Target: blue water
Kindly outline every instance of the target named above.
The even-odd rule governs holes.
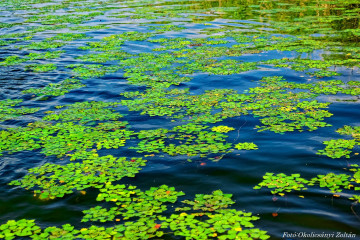
[[[216,163],[205,158],[195,158],[192,162],[188,162],[186,157],[175,157],[149,158],[147,166],[133,179],[123,179],[143,189],[164,184],[185,192],[189,198],[198,193],[210,193],[217,189],[233,194],[236,209],[249,211],[261,218],[255,222],[256,227],[268,231],[272,239],[281,239],[284,232],[330,233],[337,232],[355,233],[360,240],[360,205],[354,205],[347,199],[348,193],[344,193],[344,197],[336,198],[327,190],[317,187],[313,187],[303,192],[304,198],[300,198],[295,194],[289,194],[285,197],[280,197],[275,201],[268,190],[254,190],[253,187],[259,183],[266,172],[283,173],[301,173],[302,177],[311,178],[318,174],[337,173],[348,173],[343,169],[359,161],[359,157],[355,156],[349,160],[339,159],[331,159],[325,156],[316,155],[317,151],[324,148],[323,141],[339,138],[335,130],[345,125],[360,126],[360,102],[336,102],[337,96],[321,96],[319,100],[333,102],[328,109],[334,115],[326,120],[332,127],[321,128],[313,132],[290,132],[282,135],[267,131],[259,132],[253,128],[259,124],[259,119],[249,115],[226,119],[220,124],[234,127],[236,131],[229,132],[228,142],[254,142],[260,147],[257,151],[232,151]],[[53,110],[55,106],[68,104],[81,101],[119,101],[124,98],[119,93],[146,89],[128,83],[121,70],[102,77],[83,80],[86,87],[74,90],[63,96],[52,97],[45,101],[39,101],[28,95],[22,95],[20,91],[34,87],[43,87],[50,83],[55,83],[70,77],[70,70],[65,66],[79,62],[74,58],[87,52],[77,49],[88,41],[95,41],[110,35],[130,31],[148,31],[146,27],[138,24],[154,21],[128,18],[109,18],[110,14],[119,12],[111,9],[106,15],[96,17],[83,25],[105,24],[111,28],[85,32],[94,39],[75,41],[57,50],[67,51],[60,58],[52,60],[36,60],[37,63],[56,63],[58,70],[47,73],[32,73],[23,69],[23,64],[0,68],[0,99],[24,99],[22,106],[33,107],[40,107],[40,112],[4,122],[1,127],[25,126],[30,122],[41,119],[46,111]],[[10,219],[35,219],[40,226],[44,227],[69,223],[81,228],[82,210],[92,207],[97,194],[96,190],[89,190],[86,196],[75,193],[56,200],[44,201],[34,198],[31,191],[7,185],[10,181],[23,177],[29,168],[37,167],[49,162],[65,164],[55,157],[46,157],[38,151],[25,151],[0,157],[0,225]],[[258,86],[258,80],[265,76],[282,76],[289,81],[304,82],[308,79],[315,82],[317,79],[293,70],[273,67],[263,65],[259,69],[227,76],[196,74],[190,82],[182,83],[178,88],[189,88],[192,94],[200,94],[207,90],[222,88],[231,88],[241,93],[250,88]],[[133,131],[145,129],[168,128],[178,125],[165,117],[151,117],[128,111],[126,107],[120,107],[120,112],[128,115],[123,119],[129,122]],[[159,36],[165,37],[200,37],[199,31],[208,27],[203,24],[191,23],[188,18],[172,19],[176,24],[181,23],[187,28],[181,32],[169,32]],[[246,54],[236,59],[247,61],[255,61],[286,57],[294,57],[299,53],[269,51],[257,54]],[[250,29],[255,24],[263,24],[266,30],[271,30],[269,24],[260,23],[252,19],[227,19],[217,15],[212,24],[228,24]],[[11,23],[17,22],[21,24],[23,17],[27,17],[30,11],[18,10],[13,12],[10,5],[1,10],[2,22]],[[131,41],[124,44],[122,49],[130,53],[151,52],[154,44],[146,42]],[[24,56],[29,51],[13,48],[23,42],[0,48],[0,59],[13,55]],[[359,68],[354,70],[343,69],[343,75],[323,79],[360,80]],[[122,148],[103,152],[120,156],[143,156],[133,150]],[[35,34],[33,41],[39,41],[65,30],[54,30]],[[24,32],[22,25],[1,29],[0,34]],[[115,4],[121,11],[128,12],[127,1]],[[319,58],[321,52],[314,51],[313,59]],[[137,142],[133,140],[126,146],[132,146]],[[169,5],[177,3],[172,1],[164,1]],[[279,215],[273,218],[275,211]],[[36,25],[26,23],[24,26]]]

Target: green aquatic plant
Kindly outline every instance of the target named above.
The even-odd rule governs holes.
[[[277,67],[288,67],[294,70],[299,71],[303,71],[311,69],[320,69],[319,71],[311,72],[306,72],[306,74],[313,75],[319,77],[327,77],[339,75],[337,72],[328,70],[329,67],[338,66],[350,66],[359,65],[359,59],[335,60],[325,61],[321,60],[301,59],[290,59],[285,58],[281,59],[275,59],[262,62],[266,64],[271,64]]]
[[[184,203],[191,206],[192,207],[177,208],[176,211],[183,211],[196,210],[207,211],[212,212],[217,210],[226,208],[234,203],[231,199],[232,195],[233,194],[225,194],[220,190],[216,190],[210,195],[198,194],[196,195],[194,200],[193,201],[187,200],[181,201]]]
[[[119,38],[108,36],[110,37],[105,38],[98,42],[88,42],[87,45],[89,46],[79,47],[79,49],[85,50],[100,51],[109,52],[113,51],[117,51],[121,50],[122,47],[120,47],[124,44],[125,40]]]
[[[118,34],[112,35],[108,37],[105,37],[104,40],[107,41],[107,40],[119,38],[124,40],[127,41],[143,41],[155,35],[152,33],[146,32],[128,31],[120,34]]]
[[[229,43],[229,41],[223,40],[218,40],[202,38],[196,38],[192,39],[188,38],[176,37],[178,38],[162,38],[147,40],[150,42],[156,43],[160,43],[161,47],[153,49],[153,51],[160,51],[176,49],[182,49],[192,47],[197,47],[205,45],[213,45],[224,44]]]
[[[122,60],[131,57],[132,55],[126,52],[122,51],[108,51],[104,53],[95,53],[84,55],[76,58],[84,61],[89,62],[104,63],[109,61],[113,61]]]
[[[317,95],[301,91],[295,92],[289,91],[285,92],[287,88],[294,89],[298,87],[288,82],[284,82],[282,77],[264,77],[261,81],[261,87],[258,87],[249,89],[249,93],[255,93],[257,97],[257,102],[249,104],[254,110],[253,113],[255,117],[264,117],[260,120],[263,126],[256,126],[261,130],[259,131],[270,130],[279,133],[296,130],[303,131],[303,128],[307,128],[310,131],[316,130],[320,127],[332,126],[323,121],[325,118],[333,115],[329,112],[320,108],[327,108],[330,103],[319,103],[317,100],[309,101],[304,100],[315,98]]]
[[[159,32],[159,33],[171,31],[176,31],[176,32],[187,28],[176,25],[172,24],[167,24],[169,25],[155,25],[149,26],[150,31],[151,30],[154,30],[155,32]]]
[[[300,191],[305,190],[309,187],[316,186],[322,188],[326,188],[336,197],[340,197],[339,193],[345,190],[347,191],[345,197],[352,189],[352,194],[357,194],[360,189],[359,182],[360,184],[360,170],[358,165],[353,164],[349,170],[353,175],[345,174],[341,174],[329,173],[325,175],[321,174],[316,176],[309,180],[304,179],[300,178],[300,174],[292,174],[290,177],[282,173],[275,175],[272,173],[266,173],[263,177],[264,180],[256,186],[255,185],[254,189],[261,189],[262,187],[266,187],[271,189],[276,188],[270,192],[274,194],[278,193],[279,195],[284,196],[284,192]],[[358,195],[353,195],[352,197],[348,197],[349,200],[359,201]],[[299,196],[303,198],[305,196]]]
[[[231,144],[225,142],[226,135],[219,133],[205,130],[207,126],[193,124],[181,125],[169,130],[164,129],[150,130],[143,130],[138,133],[139,139],[144,139],[135,147],[131,147],[141,153],[158,153],[163,152],[173,156],[181,155],[194,156],[200,155],[200,157],[204,157],[210,154],[228,152],[231,147]]]
[[[214,127],[210,130],[217,132],[223,133],[227,133],[227,132],[235,130],[234,128],[226,126],[218,126]]]
[[[47,72],[51,71],[56,70],[57,66],[55,64],[51,63],[47,64],[34,64],[26,65],[25,68],[26,70],[30,70],[36,72]]]
[[[143,93],[138,92],[130,93],[122,93],[126,97],[135,99],[131,100],[123,100],[122,104],[129,107],[130,111],[137,111],[141,110],[143,114],[148,114],[151,116],[167,116],[173,118],[179,118],[188,121],[202,123],[210,122],[213,123],[221,121],[227,118],[251,114],[260,118],[261,125],[256,127],[261,131],[269,130],[278,133],[282,133],[296,130],[301,131],[305,130],[312,131],[321,127],[332,126],[323,120],[333,114],[323,109],[328,107],[330,103],[321,103],[316,100],[309,101],[318,95],[307,91],[313,88],[315,92],[323,85],[329,89],[342,83],[332,82],[328,84],[322,82],[318,84],[316,89],[313,84],[297,84],[285,81],[283,77],[275,76],[273,77],[265,77],[262,79],[259,87],[250,88],[248,94],[240,94],[230,89],[218,89],[204,92],[204,94],[194,95],[189,94],[188,88],[179,90],[175,89],[168,90],[163,88],[169,86],[168,83],[164,86],[157,82],[152,89],[147,90]],[[141,77],[142,73],[137,74],[127,74],[130,78],[131,82],[134,77],[142,81],[150,81],[150,77]]]
[[[353,181],[359,184],[360,182],[360,170],[359,165],[355,164],[351,165],[352,168],[350,169],[349,170],[353,172],[354,172],[353,176],[354,177],[350,180]],[[360,190],[360,187],[355,187],[355,190]]]
[[[101,12],[93,12],[85,15],[77,14],[71,14],[51,15],[34,15],[26,19],[25,23],[26,22],[36,23],[39,22],[44,25],[63,24],[71,23],[72,24],[79,24],[88,21],[97,16],[105,14]]]
[[[37,41],[21,46],[13,43],[30,40],[31,36],[2,35],[0,44],[7,48],[36,49],[40,50],[61,47],[73,40],[86,39],[87,35],[83,33],[58,33],[68,31],[93,31],[110,27],[115,31],[121,28],[123,32],[90,42],[79,49],[88,50],[84,55],[82,51],[76,52],[75,59],[97,64],[71,66],[73,74],[82,78],[100,77],[123,68],[128,84],[144,86],[133,92],[123,92],[122,105],[149,117],[159,116],[178,125],[180,120],[190,124],[168,129],[163,128],[139,131],[136,135],[140,140],[138,151],[192,156],[231,151],[231,144],[225,143],[226,133],[233,129],[219,126],[212,128],[204,124],[220,122],[226,119],[233,120],[242,115],[251,115],[259,118],[257,130],[279,133],[310,130],[331,126],[324,120],[332,115],[327,109],[331,101],[324,98],[314,99],[321,94],[344,94],[356,96],[360,93],[359,83],[355,81],[345,82],[339,80],[302,82],[288,82],[279,77],[262,78],[259,85],[241,94],[231,89],[215,89],[195,94],[196,88],[186,83],[199,74],[228,75],[255,70],[266,65],[290,69],[320,78],[339,75],[338,65],[347,71],[359,66],[359,51],[349,45],[358,42],[358,10],[351,1],[336,1],[330,4],[320,4],[310,1],[305,3],[267,1],[241,3],[196,1],[189,3],[170,4],[165,1],[152,2],[146,1],[127,1],[120,5],[115,0],[95,1],[77,1],[25,0],[21,1],[5,1],[0,3],[1,8],[25,18],[25,23],[2,23],[2,27],[18,32],[16,25],[22,26],[29,34],[52,36],[41,42]],[[47,165],[36,169],[27,184],[34,184],[37,190],[45,189],[41,199],[53,198],[52,193],[65,194],[75,191],[86,194],[84,190],[89,185],[98,187],[102,190],[98,197],[105,204],[84,211],[84,220],[105,222],[110,221],[106,227],[93,226],[78,229],[68,224],[58,227],[49,227],[42,230],[29,220],[12,221],[0,226],[0,238],[29,237],[36,239],[145,239],[149,238],[222,239],[268,239],[267,233],[253,227],[252,221],[258,219],[250,213],[227,209],[233,203],[231,196],[218,190],[209,195],[199,194],[192,200],[183,201],[177,212],[172,215],[173,205],[181,194],[168,186],[155,187],[145,191],[129,186],[111,184],[110,180],[120,171],[129,168],[119,165],[120,159],[98,156],[96,150],[121,147],[134,133],[126,129],[127,123],[118,120],[123,116],[115,109],[120,103],[83,102],[59,107],[54,111],[48,111],[43,119],[28,126],[1,131],[0,151],[13,152],[38,149],[47,155],[66,156],[80,164]],[[359,190],[355,183],[359,183],[358,169],[354,166],[352,179],[343,174],[320,175],[310,180],[314,185],[327,188],[336,193],[342,190]],[[342,133],[353,136],[352,140],[344,139],[334,142],[325,142],[329,147],[323,153],[334,157],[351,156],[351,150],[360,144],[356,128],[343,128]],[[82,86],[79,80],[67,80],[38,89],[27,89],[24,93],[59,96]],[[37,51],[27,55],[4,58],[0,64],[4,66],[17,65],[27,61],[60,57],[59,51],[49,52]],[[303,189],[298,174],[277,177],[271,184],[282,191]],[[202,33],[214,35],[208,38],[160,38],[156,34],[171,31],[174,36],[178,36],[184,22],[192,28],[181,35],[194,36],[193,26]],[[132,30],[138,22],[154,32],[126,32],[123,27],[130,22]],[[262,24],[252,24],[247,21],[223,23],[217,19],[258,19],[260,15]],[[141,44],[147,47],[148,54],[129,54],[121,49],[130,49],[132,53],[139,50],[133,46]],[[280,55],[292,58],[266,61],[247,62],[265,56],[273,58]],[[235,149],[258,149],[254,143],[237,143]],[[109,24],[109,18],[119,17],[121,21]],[[7,114],[8,109],[19,109],[13,106],[5,106],[2,110]],[[76,25],[90,20],[92,26]],[[136,158],[125,161],[135,165]],[[109,32],[100,31],[94,34],[98,36]],[[66,182],[74,182],[77,187],[69,186]],[[34,68],[45,69],[36,62]],[[359,201],[359,195],[354,195],[352,200]],[[273,31],[265,29],[268,22]],[[278,181],[290,181],[290,186]],[[334,52],[342,57],[332,57]],[[111,203],[116,207],[106,209]],[[55,191],[47,195],[49,188]],[[105,21],[106,25],[95,25]],[[148,41],[132,43],[126,41]],[[23,17],[22,11],[28,11]]]
[[[266,239],[270,237],[265,232],[253,227],[252,221],[259,219],[251,214],[233,209],[226,209],[234,203],[231,199],[232,194],[224,194],[221,190],[217,190],[208,195],[202,194],[197,194],[194,200],[185,200],[181,202],[187,207],[181,207],[174,210],[180,214],[173,214],[169,217],[161,214],[168,210],[168,204],[174,204],[179,196],[183,196],[184,192],[178,192],[174,188],[163,185],[159,187],[153,187],[149,190],[143,192],[134,186],[116,185],[106,184],[98,196],[96,200],[111,202],[117,206],[109,209],[103,208],[99,206],[84,211],[85,215],[82,221],[86,222],[90,220],[103,222],[112,221],[126,222],[129,219],[137,218],[141,220],[146,217],[153,225],[154,229],[159,230],[156,236],[168,235],[169,229],[175,235],[182,236],[188,239],[206,239],[214,237],[221,239],[235,239],[239,237],[245,237],[259,239]]]
[[[175,72],[174,72],[170,70],[160,70],[151,74],[137,73],[138,72],[132,73],[125,73],[123,77],[127,77],[127,81],[132,84],[137,85],[143,85],[155,88],[161,87],[159,88],[169,87],[172,85],[178,85],[181,83],[190,81],[191,79],[192,78],[188,77],[181,76]]]
[[[28,55],[24,57],[30,60],[30,61],[34,60],[43,59],[52,59],[59,58],[65,51],[61,50],[63,51],[51,51],[39,53],[32,52],[28,54]]]
[[[18,42],[15,40],[0,40],[0,46],[4,46],[11,45],[13,43]]]
[[[18,99],[8,99],[4,100],[0,100],[0,121],[4,121],[14,119],[23,115],[31,114],[37,112],[41,108],[31,108],[23,107],[19,108],[15,107],[18,106],[24,100]]]
[[[14,55],[13,56],[9,56],[4,59],[4,60],[0,62],[0,66],[10,66],[19,64],[26,61],[26,59],[22,58],[18,57],[20,56]]]
[[[93,78],[96,77],[100,77],[105,75],[108,73],[112,73],[117,71],[121,68],[119,66],[115,66],[113,65],[109,66],[105,66],[100,64],[72,64],[67,66],[67,68],[72,68],[72,73],[73,71],[74,75],[83,79]]]
[[[22,219],[17,221],[13,220],[10,220],[6,223],[1,225],[0,228],[0,238],[7,239],[13,239],[16,237],[30,237],[35,235],[39,233],[41,233],[41,228],[35,224],[35,220],[32,220]]]
[[[142,110],[142,114],[148,114],[151,116],[168,116],[174,118],[184,118],[191,121],[201,123],[222,121],[223,117],[223,112],[215,114],[211,114],[214,108],[219,108],[220,102],[228,97],[232,96],[235,92],[234,90],[226,89],[219,89],[207,91],[203,94],[197,95],[190,95],[188,89],[174,89],[170,90],[162,89],[157,89],[157,91],[151,89],[143,93],[124,93],[124,97],[138,97],[133,100],[123,100],[122,104],[129,107],[130,111],[137,111]],[[234,116],[241,116],[241,110],[239,108],[230,113]],[[233,109],[226,106],[229,112]],[[246,101],[245,96],[243,101]],[[240,102],[241,98],[239,98]]]
[[[207,65],[202,68],[198,69],[198,70],[212,74],[219,75],[227,75],[238,74],[238,73],[257,69],[256,65],[258,64],[255,62],[250,62],[242,63],[238,61],[234,60],[221,60],[223,61],[219,61],[212,64]],[[186,68],[186,64],[184,67]]]
[[[234,203],[231,199],[231,194],[223,194],[219,189],[208,195],[198,195],[194,201],[188,200],[183,201],[184,204],[191,204],[199,200],[204,204],[209,204],[214,207],[198,208],[194,206],[194,210],[190,211],[186,209],[178,209],[181,213],[174,213],[170,216],[162,213],[168,209],[168,205],[173,204],[177,201],[177,198],[183,196],[184,192],[178,192],[174,188],[163,185],[159,187],[153,187],[146,191],[142,191],[134,186],[116,185],[106,182],[100,190],[100,193],[97,198],[98,201],[106,201],[117,205],[109,210],[98,206],[84,211],[85,215],[82,221],[86,222],[90,220],[103,222],[112,221],[116,223],[111,227],[99,227],[95,225],[78,230],[73,226],[69,224],[65,224],[60,227],[49,227],[42,229],[35,224],[33,220],[22,219],[18,221],[10,220],[6,223],[0,226],[0,237],[11,238],[27,236],[33,239],[52,239],[56,238],[81,239],[147,239],[158,238],[164,236],[181,236],[187,239],[208,239],[212,238],[225,239],[267,239],[270,237],[267,232],[254,227],[253,221],[259,220],[259,217],[254,216],[249,212],[238,211],[227,208]],[[131,217],[131,221],[127,220]]]
[[[252,143],[245,142],[243,143],[239,143],[234,146],[236,149],[241,150],[254,150],[258,149],[258,146],[256,144]]]
[[[162,226],[167,227],[168,225],[175,235],[182,236],[186,239],[193,239],[196,235],[196,239],[207,239],[215,237],[219,239],[268,239],[269,237],[266,232],[256,228],[254,228],[252,221],[259,219],[258,217],[252,216],[252,214],[227,208],[234,203],[231,199],[232,194],[224,194],[221,190],[217,190],[208,195],[201,194],[197,194],[194,200],[186,200],[182,201],[185,205],[190,205],[190,207],[184,207],[175,209],[175,211],[180,211],[180,214],[173,214],[166,220],[166,224],[162,223]],[[185,213],[188,211],[197,211],[194,213]]]
[[[11,33],[7,34],[2,34],[0,37],[0,39],[13,39],[13,40],[28,36],[26,33]],[[31,36],[30,34],[29,36]]]
[[[235,50],[233,47],[213,46],[203,45],[201,46],[200,46],[188,48],[172,51],[172,54],[178,58],[187,58],[182,60],[188,62],[192,60],[197,61],[212,58],[216,58],[226,56],[239,56],[243,54],[239,50],[237,55]]]
[[[128,161],[125,157],[117,158],[110,155],[101,157],[100,157],[95,153],[88,155],[86,160],[83,160],[80,164],[79,162],[62,165],[47,163],[39,167],[29,169],[29,174],[20,180],[11,181],[10,185],[20,186],[26,189],[35,189],[33,193],[41,199],[55,199],[74,192],[75,191],[81,191],[91,187],[102,188],[104,183],[120,180],[125,177],[134,177],[139,171],[141,166],[145,166],[146,161],[140,158],[133,158]]]
[[[55,37],[48,38],[45,40],[52,41],[60,40],[63,41],[72,41],[80,39],[88,39],[91,38],[86,35],[87,34],[80,33],[60,33],[54,36]]]
[[[258,185],[253,188],[256,189],[260,189],[264,187],[275,190],[271,190],[272,195],[273,194],[278,194],[282,196],[284,195],[284,192],[288,192],[305,190],[307,189],[306,187],[309,182],[309,181],[305,179],[300,177],[300,174],[295,174],[287,175],[283,173],[280,173],[276,175],[273,174],[275,173],[266,173],[263,177],[263,181],[258,184]]]
[[[127,220],[136,217],[150,217],[162,213],[168,209],[165,203],[176,203],[178,196],[186,195],[182,192],[177,192],[174,188],[163,185],[159,187],[155,187],[143,192],[133,186],[125,187],[125,185],[117,185],[105,184],[104,188],[100,189],[100,193],[97,198],[97,201],[113,202],[116,206],[109,209],[103,208],[101,206],[97,206],[88,210],[83,211],[85,214],[81,222],[96,221],[104,222],[113,221],[117,218],[121,218],[123,220]]]
[[[67,79],[57,83],[51,83],[44,87],[40,88],[32,88],[25,90],[22,91],[22,93],[27,94],[33,94],[39,96],[60,96],[65,94],[72,90],[80,88],[86,86],[83,84],[81,84],[81,81],[77,79]]]
[[[207,213],[191,214],[184,213],[178,214],[172,214],[168,222],[165,226],[169,226],[176,236],[181,236],[188,240],[196,238],[202,240],[214,238],[223,239],[268,239],[269,237],[266,232],[254,227],[252,221],[259,219],[258,217],[254,216],[250,213],[239,211],[232,209],[226,209],[224,210],[219,210],[212,214]],[[207,216],[207,220],[202,220],[203,216]]]
[[[124,70],[128,73],[141,73],[150,71],[154,73],[160,70],[164,70],[168,68],[172,69],[171,68],[176,61],[176,59],[172,54],[168,53],[162,53],[158,54],[150,53],[142,53],[135,56],[137,57],[126,59],[120,62],[120,65],[126,69]]]
[[[127,57],[124,52],[120,52],[121,47],[124,43],[126,41],[143,41],[152,36],[154,35],[151,33],[146,33],[131,31],[129,32],[125,32],[120,34],[116,34],[105,37],[100,40],[102,41],[94,42],[88,42],[88,46],[82,47],[79,48],[85,50],[99,51],[110,52],[115,52],[113,53],[108,53],[102,54],[103,57],[107,55],[111,55],[115,56],[122,53],[123,55]]]
[[[311,179],[310,183],[307,184],[310,186],[314,186],[315,184],[319,184],[319,186],[323,188],[325,187],[329,189],[333,193],[338,193],[342,191],[341,187],[342,188],[349,188],[350,182],[349,180],[351,176],[350,176],[346,174],[339,174],[337,175],[333,173],[329,173],[326,175],[319,175],[315,178]]]
[[[91,102],[77,102],[73,104],[62,106],[58,111],[49,113],[46,117],[43,118],[44,120],[49,121],[75,122],[83,124],[91,122],[100,121],[110,121],[110,120],[114,121],[119,119],[124,116],[115,112],[114,107],[120,106],[120,103],[114,102],[99,102],[93,101]],[[124,122],[122,126],[127,125]],[[113,108],[108,108],[112,106]]]
[[[75,26],[69,27],[70,30],[75,31],[92,31],[102,29],[109,29],[110,27],[105,25],[104,23],[103,25],[89,26],[84,25],[84,26],[79,25]]]
[[[45,41],[37,42],[31,42],[30,44],[26,45],[19,46],[20,49],[33,49],[37,50],[46,49],[52,49],[61,47],[66,45],[68,43],[62,42],[51,41],[43,40]]]
[[[350,158],[350,153],[353,151],[351,151],[354,147],[356,145],[356,141],[354,140],[338,139],[336,140],[332,140],[323,142],[326,146],[324,150],[318,150],[317,154],[321,155],[325,155],[332,158],[340,158],[344,156],[347,158]]]
[[[105,149],[118,148],[125,145],[126,139],[129,139],[133,132],[125,129],[120,129],[127,123],[121,123],[121,128],[113,128],[109,129],[101,125],[93,127],[74,124],[73,122],[57,123],[53,125],[51,123],[43,122],[34,122],[25,127],[10,128],[6,130],[0,131],[0,151],[1,155],[5,151],[10,153],[28,150],[29,151],[37,149],[41,149],[41,152],[48,156],[53,155],[60,157],[73,153],[85,151],[94,147],[99,150],[105,148]]]
[[[165,19],[169,18],[178,17],[182,17],[181,13],[186,10],[179,11],[181,10],[177,9],[174,9],[163,6],[159,8],[155,8],[154,6],[144,6],[140,8],[138,6],[130,17],[133,19],[145,19],[149,20],[154,19],[160,19],[165,18]],[[124,15],[119,15],[115,17],[124,17]]]
[[[32,52],[22,58],[16,55],[6,57],[3,61],[0,62],[0,66],[10,66],[17,65],[24,62],[31,61],[39,59],[54,59],[60,57],[61,54],[65,52],[66,51],[50,51],[52,52],[40,53],[34,53]],[[28,69],[35,70],[33,71],[40,72],[49,69],[56,69],[54,64],[31,64],[31,65],[24,66]]]
[[[3,28],[10,28],[14,26],[16,24],[4,23],[0,23],[0,29]]]
[[[25,29],[27,29],[27,32],[34,34],[35,33],[48,31],[52,31],[61,29],[66,28],[66,25],[62,24],[58,24],[60,25],[43,25],[33,26],[29,26]]]
[[[0,39],[7,39],[5,40],[0,40],[0,46],[5,46],[9,45],[9,47],[13,46],[11,45],[18,42],[27,41],[31,40],[33,37],[33,35],[28,35],[24,33],[15,33],[13,34],[4,34],[0,36]]]
[[[355,127],[347,126],[342,127],[336,131],[342,135],[350,135],[353,139],[347,140],[349,139],[334,139],[327,141],[322,142],[327,146],[322,150],[318,150],[317,154],[322,155],[324,155],[333,158],[339,158],[343,157],[350,158],[350,154],[352,153],[352,150],[355,146],[360,145],[360,127],[356,126]]]

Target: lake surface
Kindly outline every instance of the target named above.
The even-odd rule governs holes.
[[[232,195],[232,209],[249,212],[260,218],[252,223],[273,239],[322,239],[313,236],[307,237],[301,234],[336,234],[328,239],[360,239],[360,200],[348,199],[359,195],[360,177],[353,174],[359,163],[359,129],[349,135],[341,135],[335,131],[345,126],[360,126],[359,81],[360,45],[359,17],[360,5],[357,1],[267,1],[263,0],[213,1],[116,1],[5,0],[0,2],[1,21],[0,26],[0,139],[0,225],[10,220],[33,219],[40,228],[70,224],[79,230],[93,225],[112,227],[119,223],[114,220],[106,222],[81,222],[85,210],[98,205],[109,207],[110,203],[102,204],[95,200],[100,191],[93,185],[69,188],[70,192],[51,198],[51,188],[39,178],[27,186],[8,185],[15,180],[20,180],[29,173],[28,169],[50,164],[61,166],[83,161],[92,148],[100,156],[109,156],[146,159],[147,163],[132,177],[119,177],[120,173],[112,172],[108,179],[96,184],[104,183],[134,185],[143,190],[165,184],[185,193],[187,199],[193,199],[196,194],[210,194],[217,189]],[[319,175],[346,174],[345,180],[333,183],[317,181],[300,191],[291,185],[290,190],[272,194],[269,188],[254,189],[267,173],[299,174],[309,181]],[[347,148],[342,145],[324,154],[318,154],[327,147],[323,142],[332,139],[356,140],[347,154],[333,156]],[[75,103],[92,101],[114,103],[92,107],[91,112],[80,106],[66,113]],[[165,234],[154,239],[184,239],[184,236],[174,236],[171,230],[162,229]],[[81,176],[106,174],[106,168],[99,167],[94,173],[85,171]],[[203,127],[201,131],[176,128],[187,124]],[[237,144],[245,142],[255,144],[254,150]],[[59,177],[50,184],[61,185],[66,177]],[[70,161],[71,153],[82,155],[74,161]],[[101,131],[101,123],[115,124]],[[70,176],[76,172],[76,167],[63,173]],[[228,126],[227,131],[216,130],[215,126]],[[166,133],[148,131],[167,128]],[[180,207],[183,196],[173,206]],[[146,239],[132,236],[123,239]],[[48,169],[44,179],[53,171]],[[345,235],[335,238],[337,232]],[[20,101],[8,103],[8,99]],[[79,143],[81,148],[71,147]],[[192,236],[187,239],[203,239]]]

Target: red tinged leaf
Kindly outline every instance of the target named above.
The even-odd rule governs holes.
[[[153,227],[156,229],[159,229],[161,226],[161,224],[157,224]]]

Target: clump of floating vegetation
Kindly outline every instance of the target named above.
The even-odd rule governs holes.
[[[340,197],[342,192],[346,190],[346,194],[343,194],[350,200],[355,200],[355,202],[359,202],[359,196],[360,187],[359,183],[360,169],[358,165],[354,164],[349,167],[353,167],[347,170],[353,174],[336,174],[331,172],[325,175],[321,174],[308,180],[301,177],[300,174],[295,174],[287,175],[283,173],[276,174],[272,173],[267,173],[263,176],[263,180],[259,184],[254,187],[254,189],[259,189],[266,188],[271,189],[271,193],[275,195],[285,196],[287,193],[304,191],[311,187],[326,188],[330,194],[336,197]],[[302,194],[300,197],[304,197]]]
[[[134,186],[116,185],[105,183],[101,187],[96,201],[105,201],[111,203],[115,206],[109,209],[99,206],[83,211],[85,215],[81,221],[86,222],[112,222],[116,224],[112,227],[101,227],[94,225],[88,228],[76,229],[71,224],[66,224],[61,227],[49,227],[42,229],[32,220],[22,219],[17,221],[11,220],[0,226],[0,237],[14,238],[27,236],[36,239],[66,237],[72,239],[87,239],[91,238],[106,239],[117,239],[121,238],[132,239],[148,239],[166,236],[181,236],[187,239],[209,239],[213,238],[226,239],[266,239],[270,237],[266,232],[255,227],[252,222],[260,219],[250,213],[227,208],[234,203],[231,199],[232,194],[225,194],[219,189],[208,195],[198,193],[194,200],[183,200],[184,207],[174,209],[170,216],[163,213],[185,193],[176,191],[173,187],[165,186],[153,187],[146,191],[142,191]]]
[[[190,124],[178,126],[169,130],[160,128],[155,130],[143,130],[138,133],[138,139],[146,139],[139,142],[138,147],[132,147],[139,152],[154,153],[158,153],[163,152],[168,154],[171,156],[183,155],[192,156],[200,155],[202,158],[212,153],[223,153],[228,151],[231,147],[231,143],[226,143],[225,139],[227,136],[219,132],[207,131],[208,126],[198,125],[190,123]]]
[[[352,137],[352,139],[334,139],[327,141],[322,142],[326,145],[326,146],[324,150],[320,150],[319,149],[318,154],[327,156],[333,158],[339,158],[344,157],[349,158],[353,148],[360,145],[360,127],[344,126],[336,131],[342,135],[347,135]]]
[[[33,94],[39,96],[59,96],[63,95],[67,93],[71,90],[80,88],[86,86],[83,84],[81,84],[81,81],[77,79],[67,79],[57,83],[51,83],[44,87],[40,88],[32,88],[22,91],[22,93],[27,94]]]
[[[13,99],[15,100],[8,99],[6,100],[1,100],[0,103],[0,121],[4,121],[16,118],[23,115],[35,113],[35,112],[39,111],[39,108],[30,108],[24,107],[18,108],[17,106],[24,101],[20,99]]]

